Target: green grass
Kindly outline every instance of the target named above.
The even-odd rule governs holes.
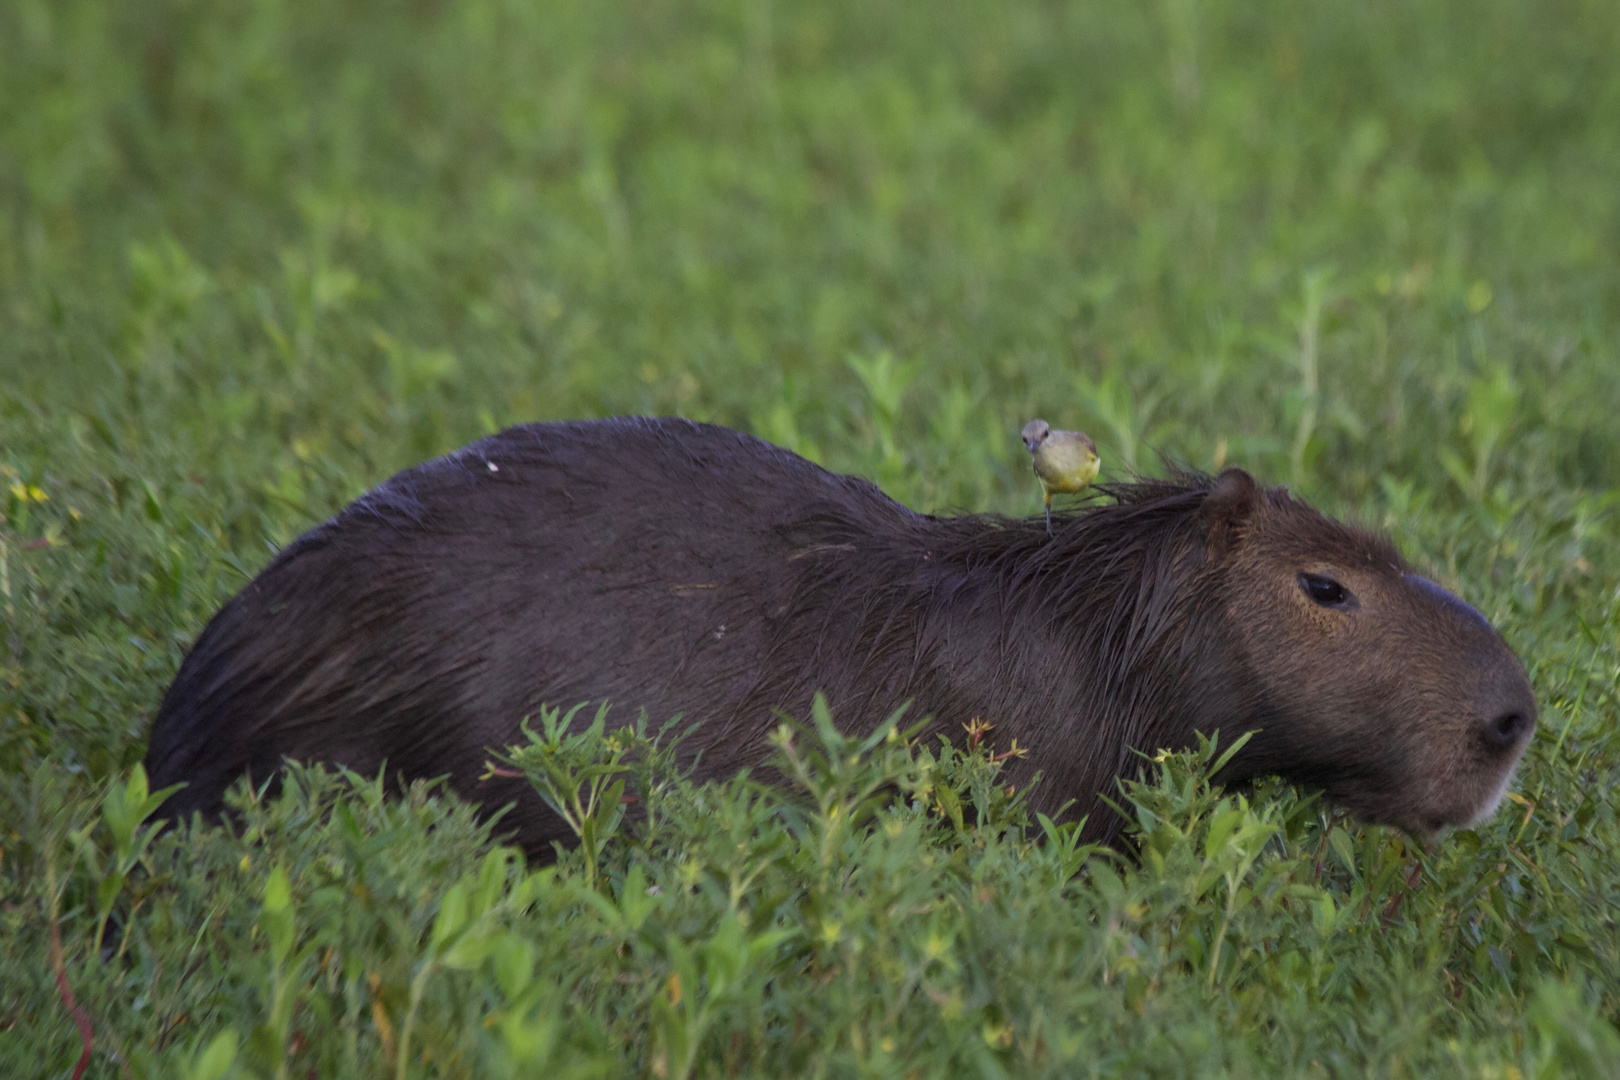
[[[1620,1076],[1620,657],[1620,11],[1598,2],[1012,4],[363,2],[9,0],[0,12],[0,1074],[69,1076],[81,1044],[56,986],[53,948],[95,1034],[90,1076],[1070,1075]],[[1240,797],[1207,787],[1205,750],[1168,760],[1126,793],[1141,859],[1087,853],[999,791],[987,754],[879,741],[856,764],[823,726],[794,737],[790,788],[700,787],[579,727],[551,739],[571,773],[530,766],[560,800],[593,761],[656,803],[647,825],[593,817],[593,842],[542,871],[495,850],[465,808],[425,790],[402,802],[312,772],[280,803],[247,807],[249,832],[148,835],[138,759],[160,694],[207,617],[285,542],[395,470],[512,422],[623,412],[677,413],[752,430],[925,508],[1037,509],[1017,430],[1033,414],[1092,432],[1108,469],[1239,463],[1336,511],[1389,528],[1411,557],[1492,617],[1527,661],[1543,717],[1512,804],[1427,854],[1281,788]]]

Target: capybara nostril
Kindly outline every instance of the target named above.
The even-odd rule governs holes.
[[[1483,728],[1483,739],[1492,750],[1503,751],[1515,748],[1531,731],[1533,724],[1524,713],[1515,710],[1504,712],[1486,723]]]

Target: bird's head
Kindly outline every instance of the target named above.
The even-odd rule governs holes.
[[[1021,436],[1027,450],[1033,453],[1047,440],[1051,433],[1050,423],[1042,419],[1035,419],[1026,424],[1022,430]]]

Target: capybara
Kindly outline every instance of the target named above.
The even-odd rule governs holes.
[[[1016,739],[1030,754],[1008,762],[1010,784],[1043,772],[1032,806],[1049,813],[1072,798],[1091,838],[1110,839],[1121,823],[1100,801],[1147,750],[1188,745],[1196,732],[1256,733],[1224,772],[1229,781],[1274,774],[1317,788],[1361,818],[1423,835],[1481,820],[1495,809],[1535,725],[1536,704],[1521,663],[1475,608],[1410,570],[1388,539],[1332,520],[1239,469],[1106,486],[1112,501],[1057,517],[1051,537],[1040,519],[916,514],[864,480],[835,474],[747,434],[677,419],[624,418],[518,426],[396,475],[293,543],[213,618],[185,660],[155,719],[146,764],[154,787],[185,781],[166,814],[218,813],[226,786],[245,772],[262,781],[286,758],[322,760],[407,778],[448,775],[455,790],[490,809],[515,803],[502,822],[528,850],[543,852],[567,830],[523,780],[481,779],[490,749],[520,742],[519,724],[540,706],[609,700],[619,718],[703,720],[685,750],[702,751],[699,778],[724,776],[767,759],[778,710],[803,716],[818,689],[845,730],[870,730],[902,702],[957,738],[969,720],[991,721],[998,746]]]

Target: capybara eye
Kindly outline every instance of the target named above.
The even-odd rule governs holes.
[[[1301,572],[1298,579],[1302,590],[1316,603],[1323,606],[1338,608],[1345,608],[1357,606],[1354,596],[1340,583],[1330,578]]]

